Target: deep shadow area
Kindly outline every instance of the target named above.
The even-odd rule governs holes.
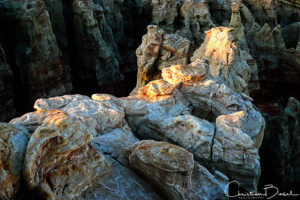
[[[24,78],[24,76],[27,72],[25,67],[20,63],[23,63],[26,58],[27,44],[27,40],[26,35],[23,35],[23,31],[19,21],[13,13],[5,13],[0,10],[0,26],[2,27],[0,33],[0,41],[3,47],[6,54],[8,64],[13,73],[14,79],[13,77],[14,93],[15,97],[14,102],[16,110],[16,114],[17,116],[33,110],[32,105],[30,105],[29,99],[27,95],[28,83]]]

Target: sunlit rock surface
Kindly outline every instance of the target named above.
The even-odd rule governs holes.
[[[236,43],[238,39],[233,29],[226,27],[217,27],[206,32],[206,37],[204,42],[200,48],[195,51],[193,57],[190,59],[193,61],[203,58],[207,58],[209,63],[209,71],[212,76],[221,80],[225,83],[231,88],[235,91],[240,92],[246,92],[248,88],[247,87],[247,82],[251,79],[250,74],[250,68],[245,60],[241,60],[241,51],[239,47]]]
[[[138,66],[137,85],[135,89],[130,94],[135,94],[140,87],[145,86],[148,82],[152,80],[156,80],[161,78],[161,73],[162,69],[170,66],[176,64],[188,64],[188,54],[190,46],[190,41],[175,34],[167,34],[164,30],[160,29],[155,25],[151,25],[147,27],[148,31],[146,35],[143,36],[143,41],[141,45],[136,51]]]
[[[0,199],[11,199],[18,191],[21,185],[21,179],[23,164],[27,143],[28,141],[25,135],[27,130],[21,129],[16,126],[9,124],[0,122],[0,127]]]

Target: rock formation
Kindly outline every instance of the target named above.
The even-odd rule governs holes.
[[[226,184],[232,180],[238,181],[243,189],[253,192],[266,183],[270,183],[275,173],[278,178],[271,183],[282,189],[294,189],[299,183],[299,113],[300,61],[299,2],[286,0],[221,0],[72,0],[68,1],[38,0],[18,1],[0,0],[0,121],[7,121],[16,115],[24,115],[0,125],[0,199],[25,199],[28,192],[51,199],[226,199]],[[83,95],[64,95],[68,93],[79,93]],[[35,112],[30,112],[34,101]],[[263,141],[266,126],[266,136]]]
[[[23,132],[27,130],[10,124],[4,123],[0,123],[0,182],[0,199],[9,199],[13,197],[18,191],[20,187],[21,183],[21,179],[23,164],[24,157],[26,149],[27,143],[27,139],[24,134],[26,134]]]
[[[136,54],[138,59],[138,68],[137,83],[136,87],[131,94],[135,94],[140,87],[145,86],[148,82],[152,80],[156,80],[161,78],[161,70],[172,65],[177,64],[188,64],[188,54],[190,46],[190,41],[175,34],[170,35],[165,33],[162,29],[160,29],[155,25],[151,25],[147,27],[148,31],[146,35],[143,36],[143,41],[140,47],[136,50]]]
[[[219,78],[226,83],[229,87],[238,92],[246,92],[247,88],[247,82],[251,79],[250,74],[250,68],[245,60],[241,60],[241,51],[236,43],[238,39],[233,30],[235,30],[225,27],[217,27],[206,32],[205,40],[199,49],[196,50],[191,60],[194,61],[201,58],[207,58],[210,65],[209,71],[212,76],[216,78]]]

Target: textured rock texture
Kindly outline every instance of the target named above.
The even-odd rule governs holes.
[[[0,157],[0,182],[4,180],[7,187],[0,186],[1,198],[11,198],[21,189],[17,197],[26,196],[28,188],[49,199],[226,199],[226,184],[231,180],[237,180],[242,188],[252,192],[256,191],[262,167],[261,186],[270,182],[288,190],[299,184],[298,120],[300,70],[299,33],[300,9],[298,1],[275,0],[218,0],[75,0],[65,1],[43,0],[18,1],[0,0],[0,66],[0,120],[10,120],[16,113],[25,115],[14,119],[8,124],[1,124],[0,131],[2,139]],[[14,135],[20,135],[22,146],[6,142],[17,140]],[[34,107],[37,111],[28,113],[37,97]],[[84,95],[63,95],[70,92]],[[103,92],[126,97],[118,98]],[[274,173],[279,178],[273,183]],[[267,138],[263,141],[265,126]],[[10,158],[16,150],[18,155]]]
[[[161,70],[172,65],[177,64],[188,64],[188,55],[190,45],[190,41],[175,34],[167,34],[161,29],[160,29],[155,25],[151,25],[146,28],[148,29],[147,34],[143,36],[143,41],[141,45],[136,51],[138,66],[137,85],[131,94],[135,94],[140,87],[145,86],[148,82],[152,80],[156,80],[161,78]]]
[[[193,56],[190,60],[194,61],[201,58],[207,58],[209,63],[209,72],[213,77],[222,79],[229,87],[238,92],[244,92],[248,89],[247,86],[248,81],[251,79],[250,74],[250,68],[247,63],[246,60],[242,60],[241,55],[241,51],[236,43],[238,39],[233,29],[226,27],[217,27],[206,32],[206,37],[200,48],[195,51]]]
[[[226,194],[224,193],[227,179],[228,178],[219,172],[219,177],[213,176],[208,170],[193,160],[193,155],[186,150],[178,146],[163,142],[158,142],[151,140],[143,140],[125,150],[125,155],[129,161],[129,165],[147,180],[167,199],[224,199]],[[211,188],[207,188],[209,184]]]
[[[22,166],[26,149],[27,143],[28,141],[24,134],[28,130],[17,127],[13,125],[1,122],[0,125],[0,186],[1,184],[0,191],[0,199],[10,199],[17,193],[19,189],[21,184]]]

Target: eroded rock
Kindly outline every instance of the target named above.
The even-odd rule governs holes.
[[[151,25],[147,27],[148,31],[146,35],[143,36],[143,41],[141,45],[137,50],[136,53],[138,60],[138,67],[137,84],[135,88],[131,93],[131,95],[135,95],[139,88],[145,85],[152,80],[156,80],[161,78],[161,73],[162,69],[176,64],[184,64],[184,65],[188,63],[188,53],[190,49],[190,41],[175,34],[169,34],[165,33],[162,29],[160,29],[155,25]]]
[[[27,143],[28,141],[23,130],[13,125],[5,123],[0,123],[0,187],[0,199],[11,199],[18,191],[20,187],[21,183],[21,179],[23,164]]]
[[[156,189],[162,193],[162,195],[168,199],[187,199],[188,195],[187,189],[191,186],[191,175],[194,164],[193,155],[184,149],[180,147],[163,142],[158,142],[151,140],[145,140],[137,143],[128,149],[125,154],[129,161],[129,165],[139,173],[153,185]]]
[[[24,164],[24,170],[23,172],[25,180],[29,188],[37,188],[45,195],[47,199],[72,199],[78,196],[88,187],[92,185],[95,175],[108,167],[104,157],[97,152],[89,143],[93,137],[89,130],[80,120],[72,118],[62,111],[58,111],[57,113],[50,115],[44,120],[42,125],[38,127],[30,139],[27,149]]]
[[[232,28],[224,27],[218,27],[210,30],[206,32],[205,40],[201,47],[195,51],[191,61],[195,61],[202,58],[207,58],[209,63],[209,72],[213,77],[221,80],[229,86],[232,90],[239,92],[247,92],[247,84],[250,79],[249,67],[246,61],[241,59],[241,52],[239,47],[237,43],[238,39]]]

